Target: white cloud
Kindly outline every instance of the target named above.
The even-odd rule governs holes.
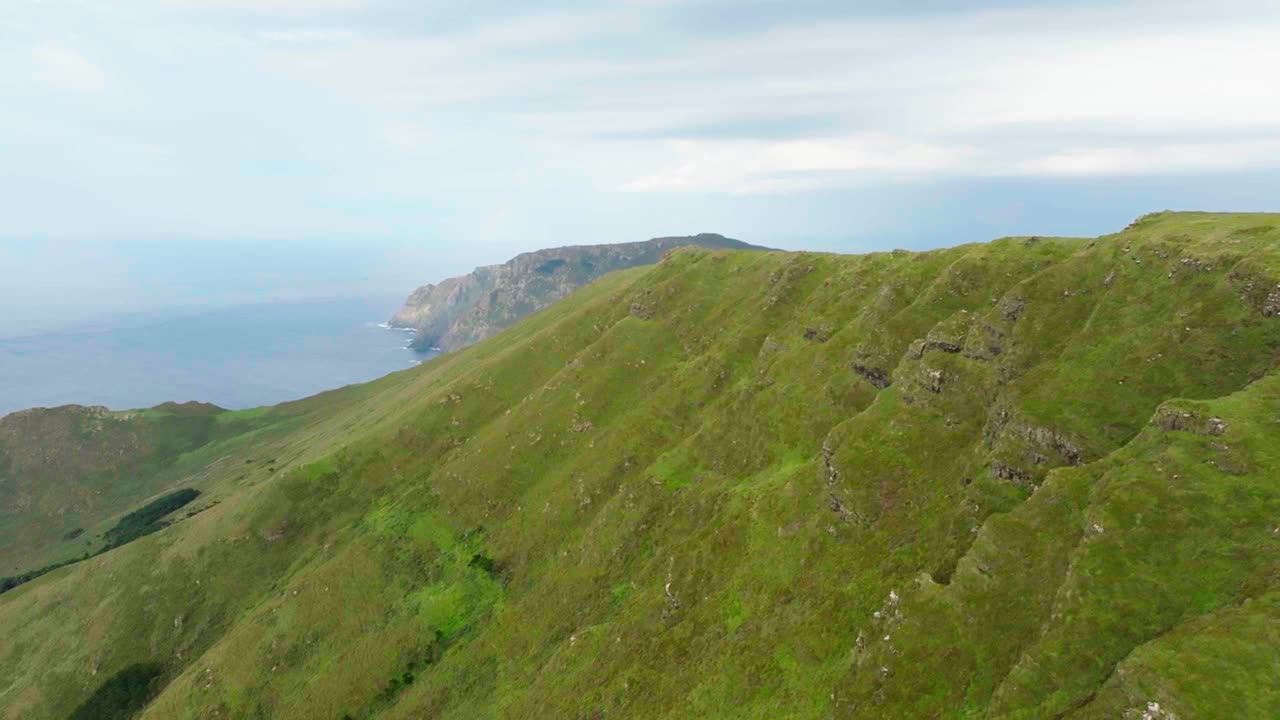
[[[382,139],[389,145],[398,150],[411,153],[420,151],[432,145],[435,141],[435,134],[428,129],[418,124],[398,120],[387,123],[382,129]]]
[[[851,18],[763,26],[761,30],[681,38],[661,25],[662,4],[623,3],[583,12],[519,16],[451,35],[389,39],[368,38],[334,47],[283,48],[268,56],[268,67],[336,91],[381,113],[491,127],[513,142],[557,144],[557,162],[636,169],[621,182],[608,171],[596,176],[609,187],[633,191],[793,192],[884,177],[1169,173],[1280,165],[1280,161],[1257,148],[1280,140],[1280,94],[1267,92],[1270,68],[1280,67],[1280,13],[1264,4],[1229,0],[1211,12],[1195,4],[1132,1],[1116,6],[1079,9],[1069,6],[922,16]],[[396,147],[418,146],[406,129],[389,124],[382,137]],[[753,136],[753,125],[770,129]]]
[[[749,141],[682,141],[671,143],[673,149],[684,157],[677,168],[624,183],[619,189],[630,192],[675,191],[722,191],[738,193],[798,192],[873,175],[908,177],[925,173],[960,171],[975,154],[975,149],[959,146],[949,147],[916,143],[893,136],[877,135],[843,138],[792,140],[771,142]]]
[[[1043,0],[1000,12],[965,10],[977,0],[867,13],[862,3],[608,0],[602,3],[502,2],[477,4],[378,0],[145,0],[61,3],[0,1],[0,46],[17,50],[16,62],[0,64],[0,185],[18,211],[7,223],[31,233],[63,232],[273,234],[385,231],[472,240],[483,234],[516,246],[577,227],[584,236],[607,226],[679,232],[683,222],[719,230],[812,227],[834,236],[845,232],[849,212],[881,212],[887,196],[922,205],[932,192],[960,194],[986,188],[1001,199],[1097,176],[1187,175],[1161,184],[1138,178],[1107,185],[1143,188],[1140,202],[1185,182],[1185,205],[1267,196],[1265,183],[1205,178],[1209,173],[1246,171],[1273,184],[1280,173],[1280,96],[1267,73],[1280,64],[1280,5],[1240,0],[1089,3]],[[75,113],[48,86],[93,93],[115,90],[89,113]],[[772,194],[781,198],[693,197],[697,193]],[[853,187],[836,202],[815,190]],[[495,199],[510,198],[512,214],[494,213]],[[1003,178],[1072,179],[1068,182],[1003,182]],[[73,197],[80,214],[52,213]]]
[[[625,182],[618,189],[625,192],[722,192],[745,194],[800,192],[884,180],[904,181],[929,177],[1096,177],[1183,174],[1206,174],[1280,167],[1280,139],[1259,141],[1138,144],[1134,145],[1045,147],[1032,145],[1006,148],[965,145],[917,145],[895,137],[864,137],[778,142],[728,142],[724,141],[674,142],[668,145],[679,156],[669,169]]]
[[[1036,123],[1109,123],[1151,128],[1208,127],[1226,130],[1244,127],[1276,127],[1280,122],[1280,94],[1258,91],[1269,82],[1270,68],[1280,67],[1279,22],[1264,27],[1188,28],[1146,36],[1138,34],[1095,37],[1074,33],[1045,36],[1038,47],[1021,48],[1018,54],[996,63],[990,58],[976,68],[975,84],[937,100],[946,120],[990,126]]]
[[[1010,167],[1006,174],[1041,176],[1106,176],[1125,175],[1215,173],[1280,166],[1280,139],[1274,141],[1160,144],[1135,147],[1087,147],[1066,149]]]
[[[54,88],[89,94],[99,94],[105,92],[110,86],[109,78],[105,71],[76,50],[65,46],[53,44],[44,44],[31,49],[31,59],[34,65],[34,75],[36,79]]]
[[[704,49],[708,61],[726,68],[721,82],[707,84],[696,59],[687,67],[690,87],[705,86],[702,97],[684,96],[674,107],[724,107],[722,118],[766,112],[769,105],[845,119],[856,128],[824,139],[743,142],[710,139],[668,144],[675,157],[664,169],[621,184],[626,191],[790,192],[857,183],[876,178],[908,179],[929,176],[1096,176],[1206,173],[1280,166],[1280,94],[1265,92],[1271,68],[1280,67],[1279,22],[1272,16],[1142,27],[1104,16],[1040,10],[1032,13],[998,13],[926,20],[893,20],[778,29]],[[654,117],[642,109],[631,114],[634,123]],[[742,73],[728,69],[741,62]]]
[[[595,11],[578,14],[563,13],[526,15],[450,35],[396,38],[363,37],[338,46],[281,48],[264,56],[266,68],[320,84],[365,104],[392,112],[498,99],[538,98],[568,89],[578,83],[607,75],[617,67],[610,61],[573,56],[573,40],[627,27],[627,13]],[[548,49],[564,46],[566,55],[554,58],[538,55]]]
[[[328,43],[345,41],[356,37],[356,33],[352,30],[340,28],[333,28],[329,29],[260,30],[255,33],[256,38],[270,43],[294,44]]]
[[[161,0],[162,4],[178,8],[221,11],[238,11],[260,13],[280,13],[299,14],[323,11],[357,9],[369,5],[368,0]]]

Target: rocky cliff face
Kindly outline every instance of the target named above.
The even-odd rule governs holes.
[[[455,350],[495,334],[525,316],[545,307],[607,273],[637,266],[655,264],[668,250],[688,245],[717,249],[765,249],[716,234],[700,234],[695,236],[658,238],[642,242],[554,248],[519,255],[504,264],[481,267],[469,274],[420,287],[412,293],[390,322],[393,327],[410,328],[418,332],[415,347]]]

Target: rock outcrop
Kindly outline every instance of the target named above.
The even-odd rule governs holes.
[[[522,318],[545,307],[609,272],[656,263],[670,250],[689,245],[715,249],[766,249],[714,234],[701,234],[696,236],[659,238],[641,242],[552,248],[519,255],[504,264],[477,268],[472,273],[421,287],[414,291],[389,323],[392,327],[413,329],[418,333],[413,345],[420,349],[436,348],[446,351],[455,350],[495,334]]]

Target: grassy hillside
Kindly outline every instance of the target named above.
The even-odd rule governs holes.
[[[200,403],[166,404],[144,411],[113,412],[101,407],[70,406],[22,411],[0,418],[0,576],[14,574],[102,549],[105,533],[114,518],[146,498],[179,483],[200,484],[206,467],[217,461],[216,452],[235,453],[234,439],[271,425],[277,416],[262,412],[234,413]]]
[[[1280,313],[1280,215],[1158,214],[1100,239],[1014,238],[932,252],[849,256],[680,250],[660,265],[611,275],[487,341],[386,379],[274,409],[290,421],[200,471],[220,502],[188,520],[0,595],[0,716],[191,718],[848,718],[1171,718],[1280,716],[1274,669],[1280,666]],[[278,471],[245,473],[245,461],[267,457]]]

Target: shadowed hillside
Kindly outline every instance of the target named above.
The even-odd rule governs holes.
[[[142,718],[922,718],[1170,718],[1279,716],[1280,582],[1280,216],[1159,213],[1100,239],[1014,238],[929,252],[848,256],[679,249],[658,265],[611,274],[493,338],[400,374],[271,410],[290,419],[201,471],[222,501],[189,519],[0,595],[0,704],[4,718],[66,718],[95,703],[144,704]],[[278,471],[244,473],[245,461],[267,456]]]

